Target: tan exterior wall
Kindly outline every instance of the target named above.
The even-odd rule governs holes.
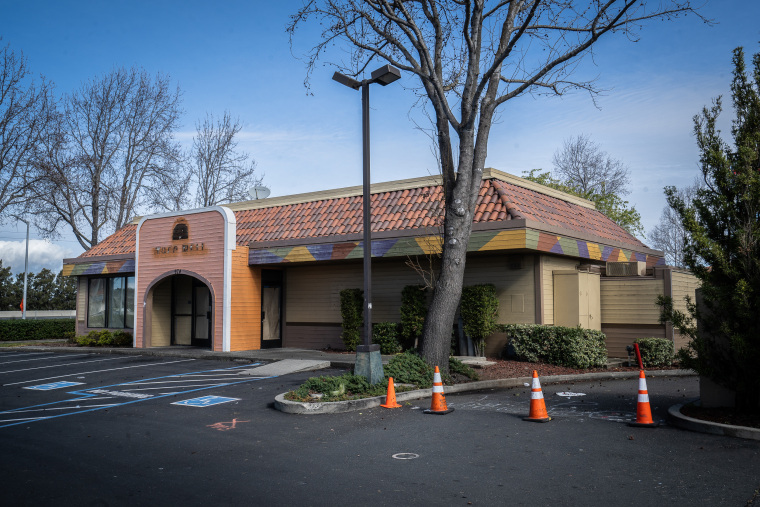
[[[554,325],[554,298],[553,271],[558,270],[574,270],[579,263],[577,259],[571,259],[547,255],[542,257],[542,265],[543,273],[541,274],[543,287],[544,319],[544,324],[549,325]]]
[[[685,298],[687,295],[693,303],[696,301],[695,296],[695,291],[701,286],[701,282],[690,272],[673,270],[671,274],[672,297],[674,309],[687,313]],[[678,330],[674,330],[673,334],[674,346],[676,351],[686,346],[688,342],[689,338],[681,334]]]
[[[223,298],[224,276],[224,243],[225,221],[220,212],[211,210],[206,212],[185,215],[154,218],[145,220],[139,230],[139,242],[137,255],[138,269],[138,278],[136,282],[137,306],[135,313],[135,325],[136,347],[159,346],[152,341],[153,318],[149,325],[145,325],[144,319],[145,313],[142,303],[147,301],[147,290],[150,284],[158,279],[176,274],[197,275],[209,283],[214,303],[212,336],[213,350],[223,351]],[[189,238],[182,240],[172,240],[172,232],[175,224],[183,220],[189,228]],[[161,294],[153,293],[153,305],[162,305]],[[192,250],[183,251],[184,245],[194,245]],[[166,249],[157,253],[156,248]]]
[[[329,345],[334,348],[343,348],[340,339],[340,291],[347,288],[363,288],[363,266],[361,262],[350,264],[288,267],[286,274],[284,346],[321,348]],[[511,269],[506,256],[477,256],[468,259],[464,281],[465,285],[492,283],[496,286],[500,305],[498,323],[533,323],[535,319],[535,300],[534,263],[533,256],[527,255],[523,256],[520,269]],[[373,280],[373,322],[400,322],[401,291],[405,285],[421,284],[420,276],[402,260],[387,262],[374,262],[372,266]],[[502,333],[496,333],[487,342],[487,352],[499,355],[505,343],[507,337]]]
[[[665,293],[665,283],[663,279],[657,279],[633,277],[625,278],[602,278],[601,285],[601,311],[602,325],[611,324],[659,325],[659,308],[655,303],[656,297]]]
[[[171,305],[172,287],[171,278],[166,278],[154,286],[151,295],[152,299],[151,312],[151,346],[156,347],[171,346]]]
[[[232,252],[231,323],[231,332],[230,347],[231,351],[248,350],[256,350],[260,348],[261,344],[261,269],[248,267],[248,247],[238,246],[236,250]]]
[[[630,324],[603,324],[601,330],[606,336],[606,344],[609,358],[628,358],[627,354],[626,347],[632,345],[635,339],[649,337],[666,338],[664,325],[640,325],[628,323]]]

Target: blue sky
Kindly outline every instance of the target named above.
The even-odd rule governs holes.
[[[185,143],[191,142],[195,122],[209,112],[220,114],[227,109],[244,123],[239,147],[251,154],[275,196],[361,184],[361,147],[360,94],[331,81],[333,67],[319,66],[312,77],[311,96],[304,89],[305,65],[294,56],[310,46],[317,32],[303,31],[292,52],[285,29],[289,16],[302,2],[222,1],[18,1],[0,0],[0,42],[24,53],[32,70],[54,82],[60,95],[119,66],[140,66],[152,73],[167,73],[183,92],[184,124],[177,137]],[[707,0],[701,13],[717,22],[710,27],[695,17],[645,26],[637,43],[620,37],[603,40],[596,48],[595,59],[582,62],[578,78],[598,78],[597,84],[608,91],[594,102],[584,93],[555,98],[527,96],[506,104],[491,134],[487,166],[518,175],[533,168],[552,169],[552,155],[567,138],[584,132],[615,158],[625,161],[632,173],[631,193],[627,198],[641,213],[647,233],[656,225],[665,202],[662,190],[665,185],[686,186],[698,175],[698,155],[692,133],[692,117],[719,94],[729,98],[732,48],[742,45],[749,56],[760,51],[760,3],[756,0]],[[380,182],[437,173],[429,138],[415,127],[411,75],[391,86],[372,88],[372,182]],[[52,243],[33,241],[30,250],[30,270],[61,269],[60,259],[78,255],[82,250],[69,234]],[[0,225],[0,258],[16,272],[23,270],[24,224]],[[729,132],[730,111],[724,113],[723,132]]]

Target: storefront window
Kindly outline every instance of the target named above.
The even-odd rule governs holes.
[[[134,277],[110,277],[108,278],[90,278],[89,283],[88,318],[87,323],[88,327],[113,328],[134,328]]]

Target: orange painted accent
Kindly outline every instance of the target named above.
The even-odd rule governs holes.
[[[395,389],[393,379],[391,376],[389,379],[386,398],[386,403],[379,405],[384,408],[401,408],[401,405],[396,402]]]
[[[248,267],[248,247],[238,245],[236,250],[232,252],[232,260],[231,313],[231,330],[230,351],[253,350],[261,349],[261,269]]]

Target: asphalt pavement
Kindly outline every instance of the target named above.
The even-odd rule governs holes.
[[[648,377],[654,419],[662,423],[658,428],[632,428],[626,424],[635,410],[637,383],[636,379],[597,379],[544,383],[543,390],[551,421],[542,425],[523,421],[530,398],[529,387],[491,388],[445,395],[454,412],[443,416],[424,415],[430,399],[404,401],[400,409],[371,408],[326,416],[295,416],[272,409],[274,396],[298,386],[314,372],[267,375],[250,374],[261,365],[247,360],[220,361],[197,358],[116,354],[66,353],[14,349],[0,351],[0,454],[4,504],[13,505],[197,505],[208,504],[241,505],[431,505],[747,505],[758,505],[760,442],[679,430],[667,423],[667,408],[698,395],[697,377]],[[344,370],[328,369],[325,374],[339,374]]]

